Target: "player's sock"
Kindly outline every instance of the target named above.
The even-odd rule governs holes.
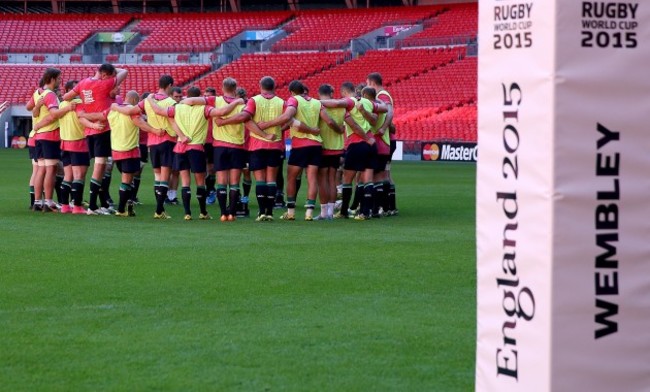
[[[175,200],[177,197],[177,190],[173,189],[169,189],[168,191],[167,198],[170,201]]]
[[[63,194],[62,196],[62,191],[61,187],[63,182],[64,177],[60,175],[56,175],[55,180],[55,191],[57,199],[60,204],[64,204],[62,200]]]
[[[243,180],[242,187],[243,192],[243,196],[247,198],[250,196],[251,186],[252,188],[252,182],[249,180]]]
[[[302,181],[302,178],[300,177],[298,177],[295,182],[296,186],[296,193],[294,194],[298,195],[299,193]]]
[[[201,214],[206,215],[208,214],[206,206],[206,199],[208,191],[207,190],[206,186],[197,186],[196,191],[196,195],[199,205]]]
[[[211,174],[206,176],[205,184],[206,189],[210,192],[212,191],[216,191],[215,187],[216,181],[216,176]]]
[[[390,209],[389,197],[390,191],[390,182],[387,180],[385,180],[382,185],[383,185],[383,189],[384,197],[382,207],[385,211],[389,211]]]
[[[295,215],[296,198],[294,197],[287,197],[287,213],[290,215]]]
[[[284,185],[283,164],[281,164],[279,168],[277,173],[276,180],[277,186],[279,191],[282,192],[283,189],[284,191]]]
[[[164,206],[164,202],[167,197],[168,188],[169,188],[168,182],[164,181],[160,181],[159,183],[157,195],[157,203],[156,212],[157,214],[161,214],[165,211]]]
[[[327,206],[327,217],[329,218],[333,218],[334,215],[335,203],[328,203]]]
[[[315,206],[316,201],[312,199],[307,199],[305,207],[306,207],[305,216],[307,218],[311,218],[313,217],[313,213]]]
[[[364,187],[363,199],[361,203],[362,214],[367,217],[372,216],[373,200],[374,183],[367,183]]]
[[[30,186],[29,188],[30,198],[30,207],[32,207],[34,206],[35,198],[35,193],[34,186]]]
[[[60,196],[59,203],[63,205],[69,205],[70,199],[71,187],[71,183],[66,181],[62,181],[60,188]]]
[[[224,184],[217,184],[217,198],[222,216],[227,214],[227,186]]]
[[[130,190],[131,188],[130,184],[125,183],[121,183],[119,189],[119,197],[118,212],[121,213],[125,213],[126,209],[126,205],[129,199]]]
[[[372,208],[373,208],[373,214],[378,214],[383,204],[385,196],[384,194],[383,183],[381,182],[375,182],[374,185],[373,194],[373,198],[374,204]]]
[[[132,186],[131,194],[134,201],[137,199],[137,196],[139,189],[141,181],[141,177],[139,176],[134,176]]]
[[[324,219],[327,218],[328,210],[329,203],[321,203],[320,206],[320,212],[319,216]]]
[[[278,187],[276,182],[269,182],[268,184],[267,182],[266,201],[266,211],[265,215],[272,216],[273,214],[273,210],[275,202],[276,192],[277,194]]]
[[[74,180],[72,184],[71,191],[71,195],[73,202],[75,206],[81,206],[82,204],[84,186],[84,182],[80,180]]]
[[[389,202],[388,202],[390,211],[393,211],[397,209],[396,202],[396,189],[395,184],[391,183],[390,186],[388,196]]]
[[[181,189],[182,201],[186,216],[187,215],[191,215],[190,202],[191,204],[191,191],[189,186],[187,187],[183,186]]]
[[[110,186],[112,177],[110,173],[105,173],[102,180],[101,187],[100,195],[99,195],[102,208],[103,207],[109,207],[109,201],[111,200],[110,191]]]
[[[101,181],[100,181],[96,179],[92,178],[90,184],[89,208],[90,210],[94,210],[98,209],[97,200],[100,192],[101,186]]]
[[[161,181],[154,181],[154,185],[153,190],[154,188],[154,197],[156,201],[158,200],[158,196],[160,192],[159,190],[160,182]]]
[[[357,183],[357,185],[355,189],[354,196],[350,209],[355,210],[359,208],[361,201],[363,197],[362,197],[364,193],[364,184],[362,183]]]
[[[266,182],[257,181],[256,184],[255,190],[259,208],[259,215],[266,215],[268,211],[268,206],[267,208],[268,200],[268,187]],[[271,210],[273,207],[271,203]]]
[[[235,215],[237,211],[237,204],[239,200],[239,194],[240,192],[239,185],[238,183],[236,184],[231,184],[230,187],[229,194],[229,198],[228,213],[232,215]]]
[[[352,196],[352,184],[342,184],[342,197],[341,212],[340,210],[341,215],[347,216],[351,198]]]

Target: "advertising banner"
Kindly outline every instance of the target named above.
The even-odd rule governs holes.
[[[388,26],[384,27],[384,36],[387,37],[392,37],[401,32],[411,29],[414,26],[410,25],[396,25],[392,26]]]
[[[650,153],[650,138],[645,120],[650,112],[650,79],[645,68],[650,60],[650,3],[639,0],[626,2],[546,0],[483,0],[479,2],[479,143],[482,148],[477,167],[477,330],[476,391],[650,391],[650,224]]]
[[[465,143],[443,142],[422,142],[422,154],[421,159],[425,161],[445,161],[468,162],[476,162],[478,155],[477,143]]]
[[[97,42],[106,42],[119,43],[126,42],[133,38],[137,34],[133,32],[107,32],[105,33],[97,33]]]

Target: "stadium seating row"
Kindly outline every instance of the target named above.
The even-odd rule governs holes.
[[[27,53],[35,52],[40,53],[51,52],[70,53],[79,45],[96,31],[112,32],[120,30],[131,20],[131,16],[122,15],[3,15],[0,21],[0,52]]]
[[[196,84],[202,89],[211,86],[220,91],[222,80],[227,77],[232,77],[236,79],[239,85],[246,89],[250,97],[259,92],[259,82],[261,78],[268,75],[273,76],[280,89],[279,93],[284,94],[282,88],[295,79],[306,79],[310,75],[322,72],[345,60],[345,58],[350,56],[349,52],[327,52],[323,53],[303,53],[299,55],[292,53],[264,54],[246,54],[237,60],[198,80]]]
[[[422,46],[432,39],[459,35],[475,36],[477,31],[477,7],[474,3],[457,5],[380,8],[308,11],[295,13],[289,12],[266,12],[229,14],[207,13],[170,14],[92,15],[4,15],[0,23],[0,53],[71,53],[95,32],[121,31],[131,22],[135,25],[128,30],[143,33],[144,39],[136,48],[137,53],[209,52],[225,41],[245,30],[260,30],[284,28],[290,35],[273,46],[272,51],[329,50],[346,48],[351,40],[383,26],[396,25],[409,25],[422,21],[427,28],[404,41],[403,46]]]
[[[184,85],[201,74],[208,72],[211,68],[207,65],[128,65],[123,66],[129,70],[129,75],[122,88],[123,92],[134,89],[140,93],[147,91],[157,91],[158,80],[161,74],[171,74],[179,85]],[[0,102],[8,101],[12,103],[23,104],[28,101],[47,65],[10,65],[0,64],[0,73],[6,81],[11,79],[12,83],[3,83],[3,87],[0,91]],[[61,68],[63,84],[69,80],[79,80],[94,75],[98,65],[60,65],[56,67]]]
[[[447,40],[452,37],[464,36],[472,39],[476,39],[478,28],[478,12],[477,3],[471,4],[460,4],[453,7],[449,7],[435,19],[430,21],[425,22],[425,29],[404,39],[401,44],[402,47],[440,45],[451,43]]]

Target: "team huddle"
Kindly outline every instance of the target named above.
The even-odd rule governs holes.
[[[276,84],[272,77],[263,77],[259,82],[260,93],[249,99],[233,78],[223,79],[221,96],[212,88],[189,87],[185,98],[170,75],[161,75],[157,93],[122,92],[120,87],[129,74],[127,70],[103,63],[93,76],[80,81],[68,80],[59,94],[62,77],[60,69],[47,68],[26,108],[32,112],[33,128],[28,143],[32,165],[30,184],[31,208],[35,211],[126,217],[135,216],[142,171],[148,161],[153,168],[156,205],[154,219],[170,219],[164,206],[176,200],[175,193],[180,182],[184,220],[192,220],[191,201],[191,183],[193,178],[200,220],[211,220],[207,205],[218,203],[222,223],[247,215],[253,176],[259,210],[256,221],[274,221],[273,208],[287,208],[279,219],[295,221],[297,196],[304,171],[307,181],[307,196],[304,219],[308,221],[353,217],[357,220],[396,215],[395,186],[390,175],[391,157],[394,151],[393,100],[383,87],[380,73],[370,73],[364,86],[347,82],[340,86],[340,98],[334,98],[334,88],[326,83],[317,88],[318,99],[310,96],[308,87],[299,81],[292,81],[288,86],[291,96],[286,101],[275,94]],[[121,173],[118,204],[113,203],[109,191],[113,166]],[[93,160],[87,204],[83,198],[87,172]],[[285,158],[285,137],[287,133],[291,140],[285,177],[283,169]],[[320,214],[314,215],[317,197],[320,202]]]

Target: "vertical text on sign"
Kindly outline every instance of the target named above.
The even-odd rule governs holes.
[[[496,349],[496,365],[497,375],[507,377],[518,380],[519,374],[518,359],[519,353],[516,330],[518,320],[531,321],[535,313],[535,300],[532,290],[528,287],[520,284],[520,280],[517,268],[517,235],[520,228],[518,219],[519,207],[517,195],[517,186],[520,174],[518,160],[518,152],[521,140],[518,128],[519,118],[519,109],[522,102],[523,93],[519,83],[512,83],[508,86],[502,83],[503,99],[503,119],[502,140],[504,151],[501,168],[501,174],[508,185],[508,189],[496,192],[496,200],[500,205],[504,220],[502,241],[501,246],[503,250],[499,268],[500,272],[496,280],[497,288],[502,296],[502,308],[504,315],[504,319],[501,330],[502,334],[502,343]]]

